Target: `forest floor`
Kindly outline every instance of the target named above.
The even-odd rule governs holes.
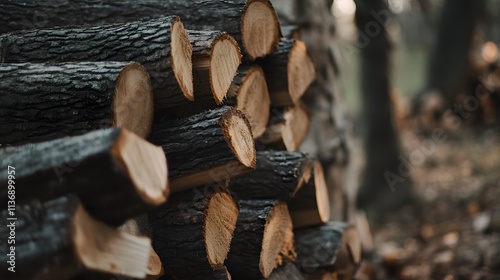
[[[401,140],[407,155],[420,152],[425,155],[422,160],[418,160],[410,169],[415,191],[422,207],[410,206],[392,215],[388,222],[372,228],[373,248],[371,254],[367,254],[356,277],[357,280],[373,279],[386,280],[391,279],[418,280],[422,279],[451,280],[476,280],[483,279],[487,280],[500,279],[500,134],[491,130],[479,132],[468,131],[464,128],[457,132],[446,134],[446,140],[427,150],[423,150],[429,139],[417,135],[410,130],[401,132]]]

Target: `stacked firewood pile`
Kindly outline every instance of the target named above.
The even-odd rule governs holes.
[[[1,219],[15,224],[15,228],[0,227],[1,246],[0,279],[288,279],[351,279],[360,261],[360,241],[354,226],[340,222],[329,222],[331,208],[327,185],[321,163],[299,150],[309,128],[309,113],[301,98],[315,78],[315,69],[303,42],[290,36],[284,37],[273,6],[267,0],[121,1],[0,1],[0,145],[0,179]],[[58,15],[47,18],[42,27],[25,24],[40,10]]]

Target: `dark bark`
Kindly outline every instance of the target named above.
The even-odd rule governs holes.
[[[116,80],[126,67],[135,67],[144,72],[144,68],[137,64],[130,64],[118,62],[102,62],[86,63],[56,64],[0,64],[0,144],[16,145],[44,141],[71,135],[79,135],[95,129],[111,127],[115,125],[115,114],[120,110],[126,110],[133,114],[139,113],[129,108],[114,108]],[[143,125],[150,127],[151,123]]]
[[[229,273],[229,272],[225,266],[221,267],[221,268],[206,272],[201,273],[203,274],[195,275],[191,274],[186,278],[184,279],[188,280],[230,280],[232,279]],[[174,278],[169,275],[165,276],[159,279],[162,280],[174,280],[182,279],[184,278]]]
[[[284,219],[284,217],[274,217],[269,214],[279,215],[275,212],[272,212],[274,208],[279,207],[282,202],[278,200],[239,200],[240,206],[240,212],[231,244],[231,249],[228,255],[228,259],[225,263],[232,277],[236,279],[259,279],[266,278],[265,272],[261,270],[260,264],[263,250],[270,250],[270,246],[286,246],[286,244],[270,244],[269,247],[264,246],[263,242],[265,234],[273,235],[270,229],[266,231],[266,225],[273,219]],[[270,262],[275,261],[279,263],[280,255],[271,256]],[[273,230],[278,231],[283,230],[280,228],[274,228]],[[285,255],[289,253],[282,251]]]
[[[295,264],[302,272],[309,274],[323,270],[338,272],[339,279],[352,279],[357,269],[359,263],[356,263],[354,254],[361,254],[354,251],[359,249],[350,246],[355,242],[359,242],[359,240],[353,240],[357,237],[356,229],[351,225],[339,222],[331,222],[326,225],[297,230],[294,231],[295,242],[297,257]]]
[[[230,183],[231,191],[235,193],[239,199],[272,199],[287,200],[291,199],[300,188],[306,179],[309,179],[311,168],[311,161],[305,154],[298,152],[272,151],[259,151],[257,154],[257,162],[255,170],[247,174],[234,178]]]
[[[115,145],[124,132],[119,129],[108,129],[95,131],[84,135],[35,144],[29,144],[17,147],[8,147],[0,150],[0,167],[6,171],[9,165],[15,167],[15,179],[16,203],[26,203],[35,199],[44,201],[70,193],[76,193],[90,214],[97,218],[113,225],[118,225],[130,218],[148,211],[154,207],[150,202],[145,201],[122,162],[113,152]],[[7,207],[9,175],[3,171],[0,175],[0,197],[2,208]]]
[[[297,25],[282,25],[281,28],[282,30],[283,38],[296,40],[300,39],[300,27]]]
[[[141,20],[148,20],[161,17],[165,15],[179,15],[188,29],[203,30],[224,30],[234,37],[240,45],[243,45],[241,30],[241,18],[248,1],[244,0],[215,1],[195,0],[187,2],[182,0],[166,1],[157,0],[139,1],[128,0],[124,1],[116,1],[106,0],[102,1],[92,0],[78,0],[74,1],[62,0],[50,0],[42,2],[28,0],[21,3],[0,3],[0,15],[1,21],[0,33],[25,29],[36,29],[67,25],[101,25],[109,23],[120,23]],[[270,6],[267,0],[262,2]]]
[[[18,32],[3,35],[1,46],[0,61],[7,63],[40,62],[105,61],[135,61],[142,64],[148,71],[150,75],[155,95],[155,111],[185,103],[190,101],[184,94],[185,89],[181,88],[172,68],[171,30],[172,26],[180,21],[178,17],[165,17],[149,21],[99,26],[95,27],[67,27]]]
[[[284,39],[279,43],[276,51],[262,60],[263,71],[264,70],[272,104],[275,106],[281,106],[292,105],[296,102],[290,94],[288,77],[288,64],[291,50],[295,42],[293,39]]]
[[[275,269],[272,273],[267,279],[270,280],[304,280],[308,279],[307,276],[302,273],[297,267],[294,263],[286,262],[288,263],[285,263],[281,266]]]
[[[4,253],[0,255],[0,277],[4,279],[19,280],[34,279],[38,277],[49,279],[63,279],[68,278],[77,273],[80,269],[77,258],[73,249],[73,228],[72,221],[77,210],[80,205],[75,197],[70,196],[47,202],[43,204],[39,203],[34,203],[30,205],[16,206],[15,216],[17,220],[7,220],[11,217],[8,210],[2,210],[0,217],[8,223],[15,222],[15,239],[15,243],[8,244],[7,238],[12,230],[5,226],[0,227],[0,236],[5,237],[0,241],[0,245]],[[6,269],[11,266],[8,262],[11,257],[7,255],[11,246],[15,246],[15,273]]]
[[[149,214],[149,218],[153,229],[153,246],[163,263],[165,272],[175,279],[192,279],[193,276],[209,275],[215,269],[221,268],[222,264],[212,263],[207,253],[207,243],[213,240],[206,240],[206,232],[207,214],[210,203],[214,196],[220,193],[227,193],[224,188],[216,186],[206,186],[194,188],[190,190],[173,194],[167,203],[162,206],[156,211]],[[235,217],[239,214],[234,213]]]
[[[162,147],[168,156],[168,160],[170,184],[173,191],[186,188],[225,180],[250,171],[255,165],[254,159],[247,167],[239,158],[241,151],[236,151],[227,136],[228,130],[237,128],[229,126],[233,117],[241,118],[246,125],[238,128],[241,135],[245,138],[251,137],[245,140],[245,148],[252,152],[255,159],[255,150],[251,136],[250,125],[242,113],[232,107],[224,106],[219,108],[184,119],[156,123],[150,137],[150,141]],[[198,182],[188,178],[192,177],[205,171]],[[218,167],[223,167],[219,170],[213,170]]]

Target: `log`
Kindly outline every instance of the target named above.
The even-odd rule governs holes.
[[[206,103],[220,105],[225,97],[233,79],[241,62],[241,51],[235,39],[225,32],[217,31],[197,31],[189,30],[188,33],[193,51],[192,59],[194,88],[195,99]]]
[[[250,59],[265,56],[275,50],[280,38],[280,29],[278,19],[273,7],[268,0],[245,0],[213,1],[195,0],[187,2],[182,0],[167,1],[157,0],[141,1],[125,0],[119,1],[105,0],[101,1],[91,0],[48,0],[43,2],[28,0],[14,2],[0,2],[0,33],[8,32],[16,30],[45,28],[66,25],[102,25],[108,23],[120,23],[133,21],[154,19],[169,14],[175,14],[182,18],[189,29],[206,30],[224,30],[234,37],[243,48]],[[44,22],[38,21],[41,16]]]
[[[288,39],[300,40],[300,26],[296,25],[281,25],[281,27],[283,38]]]
[[[263,71],[259,66],[253,65],[251,66],[243,65],[239,67],[236,75],[232,81],[223,101],[223,104],[235,107],[243,112],[250,122],[254,139],[262,135],[266,129],[269,118],[270,99]],[[195,102],[176,108],[176,116],[183,118],[211,109],[216,108],[218,105],[211,100],[201,99],[196,96]],[[196,86],[196,73],[195,75],[195,88]]]
[[[196,275],[191,274],[185,279],[194,280],[232,280],[230,273],[224,265],[223,267],[206,272],[200,273],[202,274]],[[171,276],[167,276],[161,279],[163,280],[178,279],[184,279],[182,278],[174,278]]]
[[[149,141],[163,147],[164,152],[168,155],[170,188],[173,192],[185,190],[192,187],[222,181],[248,172],[255,168],[256,154],[249,123],[245,116],[235,108],[225,106],[184,119],[174,120],[155,124]]]
[[[309,114],[306,107],[302,102],[298,102],[295,106],[291,106],[282,108],[273,108],[271,111],[271,115],[268,126],[263,135],[259,137],[258,142],[263,149],[271,149],[293,151],[298,151],[300,148],[308,132],[310,124]]]
[[[9,248],[15,252],[15,261],[18,265],[13,273],[7,269],[11,266],[7,263],[10,257],[6,254],[0,254],[1,279],[21,280],[32,279],[67,279],[84,269],[109,274],[118,274],[143,279],[146,275],[151,240],[147,238],[133,236],[119,231],[93,219],[74,196],[67,196],[43,203],[37,202],[26,205],[17,205],[15,212],[16,220],[12,220],[9,210],[2,210],[1,219],[15,226],[15,240],[15,245]],[[0,236],[9,236],[11,229],[3,225],[0,229]]]
[[[42,62],[100,61],[135,61],[144,65],[151,76],[151,80],[154,92],[154,99],[155,111],[190,102],[194,99],[193,90],[192,65],[192,50],[187,33],[178,17],[172,16],[148,21],[90,27],[66,27],[17,32],[3,35],[1,46],[0,61],[7,63]]]
[[[68,137],[41,143],[0,149],[0,169],[5,170],[15,170],[14,179],[5,172],[0,173],[0,194],[1,208],[7,207],[8,187],[15,180],[16,203],[24,203],[34,199],[47,200],[70,193],[76,193],[91,215],[112,225],[118,225],[130,218],[145,213],[165,201],[169,192],[167,178],[167,168],[165,156],[162,150],[143,140],[124,129],[108,129],[95,131],[81,136]]]
[[[257,138],[263,134],[266,129],[270,114],[268,109],[270,108],[270,98],[263,70],[258,66],[241,66],[233,80],[227,94],[227,98],[224,102],[224,104],[231,105],[242,111],[248,118],[252,128],[253,137]]]
[[[313,163],[313,170],[310,180],[300,189],[292,200],[288,204],[294,228],[298,228],[323,224],[329,220],[330,214],[329,192],[326,185],[322,167],[319,161]]]
[[[324,225],[315,227],[311,227],[294,231],[297,256],[295,263],[302,272],[309,274],[316,274],[328,276],[324,271],[329,271],[330,273],[335,272],[338,279],[352,279],[359,265],[361,258],[361,249],[360,240],[356,228],[352,225],[347,224],[340,222],[330,222]],[[314,278],[318,280],[323,278]]]
[[[312,163],[306,154],[298,152],[272,151],[258,151],[257,154],[256,168],[252,172],[235,178],[230,181],[230,187],[232,192],[240,199],[276,199],[288,201],[293,197],[302,186],[305,181],[309,181],[311,174]]]
[[[275,269],[267,279],[270,280],[304,280],[308,279],[308,277],[300,271],[294,263],[290,262],[286,262],[281,266]]]
[[[173,194],[170,198],[169,202],[161,206],[161,208],[149,215],[150,220],[153,230],[153,246],[163,263],[165,271],[169,273],[175,279],[191,279],[191,276],[208,274],[215,269],[222,268],[227,255],[238,215],[238,205],[224,188],[216,186],[204,186]]]
[[[258,279],[267,278],[275,268],[285,260],[294,260],[295,256],[293,244],[293,234],[291,221],[286,204],[277,200],[239,200],[240,206],[240,210],[233,239],[231,243],[231,250],[228,255],[226,265],[232,276],[236,279]]]
[[[271,100],[272,106],[289,106],[295,104],[306,91],[309,86],[315,79],[315,71],[314,66],[307,52],[305,44],[299,40],[285,39],[280,42],[277,51],[266,57],[262,62],[263,68],[265,73]]]
[[[136,63],[108,62],[83,62],[81,63],[55,64],[0,64],[0,144],[4,145],[8,144],[13,145],[45,141],[70,135],[79,135],[91,130],[116,126],[126,128],[144,138],[150,133],[153,115],[153,99],[148,72],[142,66]]]
[[[123,225],[119,227],[119,231],[131,234],[135,236],[142,236],[152,238],[152,230],[147,213],[138,217],[131,219],[127,220]],[[147,273],[146,280],[155,280],[160,278],[164,274],[163,265],[160,258],[150,243],[150,253],[149,260],[147,268]],[[114,275],[114,279],[109,280],[130,280],[119,275]]]

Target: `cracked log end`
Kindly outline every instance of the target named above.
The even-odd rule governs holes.
[[[169,194],[166,158],[162,148],[145,141],[128,131],[122,130],[118,139],[113,146],[112,153],[117,160],[121,163],[128,173],[136,188],[137,194],[147,203],[151,205],[159,205],[166,201]]]
[[[313,168],[313,176],[297,193],[294,199],[290,202],[289,206],[294,228],[299,228],[326,223],[330,217],[330,207],[329,196],[327,187],[324,176],[323,169],[319,161],[315,161]]]
[[[230,248],[230,245],[237,220],[239,211],[239,207],[229,193],[225,192],[219,192],[212,197],[208,205],[207,211],[204,224],[205,244],[209,263],[214,268],[222,268]]]
[[[259,57],[263,57],[275,51],[279,42],[281,35],[280,27],[276,13],[271,3],[267,0],[249,0],[244,8],[241,21],[241,30],[244,49],[251,59],[255,59]]]
[[[178,17],[173,17],[171,27],[171,48],[172,66],[175,76],[184,95],[188,100],[193,101],[194,99],[193,70],[192,59],[192,47],[190,43],[189,37],[182,23]]]
[[[298,102],[296,105],[291,107],[286,110],[284,114],[285,124],[281,131],[282,135],[282,140],[287,151],[298,151],[307,134],[309,127],[310,119],[307,111],[307,107],[301,102]]]
[[[238,68],[241,63],[241,57],[242,57],[239,46],[233,37],[224,32],[213,41],[210,57],[210,68],[209,72],[210,76],[210,84],[214,99],[217,104],[221,104],[224,99],[234,77],[235,77]]]
[[[252,128],[253,137],[256,138],[262,135],[265,131],[269,120],[270,112],[269,108],[271,103],[264,73],[261,67],[256,66],[249,69],[247,75],[245,76],[237,94],[237,108],[243,112],[247,116]]]
[[[230,109],[221,118],[219,123],[226,139],[231,148],[241,164],[248,168],[254,169],[256,162],[256,152],[250,125],[249,121],[243,113],[235,109]]]
[[[82,206],[78,206],[74,216],[73,227],[75,253],[80,262],[86,269],[127,276],[137,278],[144,278],[147,274],[151,247],[151,242],[149,238],[141,237],[137,237],[126,233],[120,232],[102,223],[91,218],[85,211]]]
[[[142,138],[146,138],[149,134],[151,130],[153,118],[153,94],[149,75],[146,69],[138,63],[133,63],[124,67],[117,78],[115,90],[114,111],[114,125],[128,129]]]
[[[269,214],[265,227],[263,237],[261,254],[260,257],[259,268],[263,276],[266,278],[271,274],[274,269],[280,265],[286,260],[294,260],[296,256],[294,251],[293,238],[292,224],[286,203],[280,202],[275,205]]]
[[[307,52],[306,45],[301,40],[296,40],[290,52],[289,57],[287,68],[288,84],[288,90],[293,103],[296,103],[300,98],[306,91],[309,86],[315,79],[315,70],[314,65],[309,56]]]

